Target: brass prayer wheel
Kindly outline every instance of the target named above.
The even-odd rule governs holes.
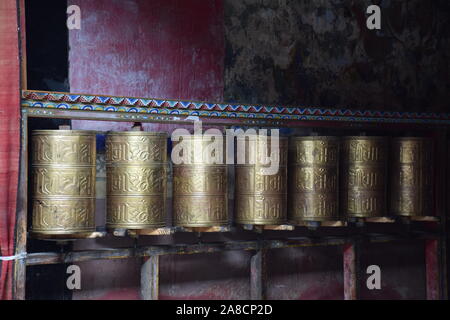
[[[235,179],[236,183],[235,200],[235,214],[236,222],[240,224],[271,225],[282,224],[286,222],[287,216],[287,169],[288,147],[288,139],[284,137],[279,137],[279,150],[272,153],[272,148],[271,137],[254,136],[252,140],[247,141],[240,137],[237,138],[237,148],[239,148],[239,143],[245,143],[245,151],[238,149],[237,156],[242,151],[245,155],[245,163],[238,163],[235,167]],[[271,172],[269,164],[263,160],[264,156],[268,157],[272,155],[274,161],[273,166],[275,172]]]
[[[337,137],[315,136],[309,136],[307,137],[296,137],[291,140],[291,144],[289,196],[289,219],[292,223],[297,224],[302,221],[331,221],[339,219],[338,184],[339,142]]]
[[[178,141],[173,144],[174,149],[183,147],[182,152],[186,157],[182,163],[174,164],[173,169],[173,217],[175,226],[190,227],[203,227],[222,226],[228,224],[228,207],[227,203],[228,199],[227,188],[227,166],[220,161],[216,164],[212,163],[201,155],[208,154],[208,147],[211,143],[211,137],[193,136],[184,136]],[[225,152],[223,141],[218,144],[219,149],[211,153]]]
[[[32,168],[33,182],[32,189],[33,193],[32,208],[32,232],[41,235],[66,235],[86,233],[95,231],[95,203],[96,153],[96,137],[95,132],[89,131],[63,130],[37,130],[32,132]]]
[[[381,137],[354,136],[356,137],[344,137],[341,150],[341,174],[340,179],[342,183],[341,203],[343,216],[361,218],[386,216],[386,180],[388,139]]]
[[[165,226],[166,209],[167,163],[167,133],[161,133],[138,131],[126,131],[124,132],[110,132],[106,138],[106,164],[107,186],[107,228],[143,229]]]
[[[428,215],[432,212],[433,200],[433,149],[431,139],[416,137],[393,138],[391,150],[392,157],[391,188],[391,212],[396,215],[403,216],[423,216]]]

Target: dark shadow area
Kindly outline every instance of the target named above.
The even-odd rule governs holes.
[[[364,245],[361,256],[361,299],[375,300],[379,299],[384,300],[419,300],[426,299],[426,291],[424,241],[399,241],[391,243],[373,243]],[[381,289],[368,289],[366,282],[370,275],[366,273],[367,267],[373,265],[380,267],[381,279]]]
[[[68,30],[66,24],[67,16],[66,12],[67,8],[67,1],[63,0],[25,0],[26,10],[27,74],[28,90],[60,91],[69,92],[68,73]]]
[[[27,280],[26,293],[26,300],[71,300],[72,293],[66,287],[67,274],[61,269],[66,268],[65,265],[44,265],[40,266],[35,266],[27,267],[26,282]]]

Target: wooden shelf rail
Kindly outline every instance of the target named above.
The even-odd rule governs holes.
[[[294,238],[296,239],[270,240],[234,241],[227,242],[188,244],[156,245],[152,246],[125,248],[115,248],[75,251],[59,253],[53,252],[28,253],[25,261],[27,266],[51,264],[57,264],[74,263],[93,260],[112,259],[125,259],[135,257],[149,257],[159,255],[215,253],[217,252],[237,250],[255,251],[263,249],[273,249],[299,247],[324,246],[338,246],[352,243],[354,237],[323,237],[319,238],[305,237]],[[408,237],[396,235],[389,235],[379,234],[365,235],[364,240],[371,242],[386,242],[406,240],[410,240],[437,239],[440,235],[432,233],[425,233],[412,237]]]

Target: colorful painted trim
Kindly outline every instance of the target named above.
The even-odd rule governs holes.
[[[333,109],[277,106],[268,106],[197,102],[177,100],[170,100],[104,96],[38,91],[22,91],[22,107],[28,108],[60,109],[94,111],[147,114],[178,116],[191,116],[219,118],[230,118],[280,120],[350,121],[357,122],[386,122],[417,123],[429,123],[450,124],[450,114],[446,113],[391,112],[387,111],[368,111],[344,109]]]

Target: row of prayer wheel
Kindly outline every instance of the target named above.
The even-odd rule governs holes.
[[[235,221],[240,224],[274,225],[288,222],[298,224],[304,221],[330,221],[356,217],[361,218],[386,216],[389,201],[389,212],[401,216],[418,216],[429,215],[432,208],[432,143],[426,138],[393,138],[390,144],[387,138],[360,136],[339,138],[335,137],[308,136],[291,138],[290,147],[287,138],[279,138],[279,153],[275,153],[278,170],[269,173],[270,165],[263,161],[263,153],[271,154],[271,139],[245,140],[245,162],[235,164]],[[50,235],[92,232],[95,228],[95,193],[96,137],[93,131],[39,130],[32,133],[33,209],[32,229],[34,233]],[[106,140],[107,201],[107,228],[143,229],[165,226],[168,169],[167,148],[167,134],[137,131],[108,133]],[[227,164],[211,164],[198,156],[212,141],[191,136],[174,143],[174,148],[180,143],[184,143],[185,156],[191,158],[189,164],[173,164],[173,225],[188,227],[219,226],[228,224]],[[390,192],[387,192],[389,162]]]

